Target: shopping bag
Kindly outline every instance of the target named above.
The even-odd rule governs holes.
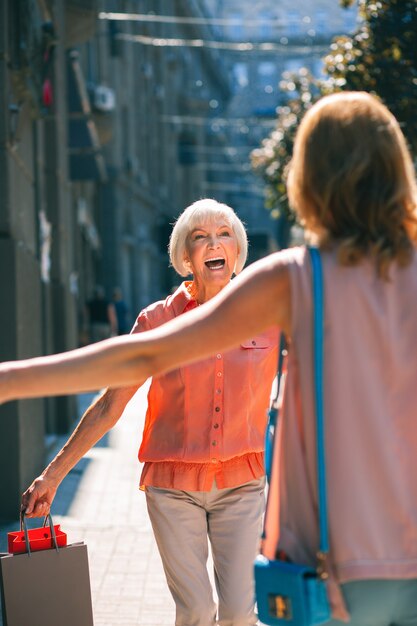
[[[93,626],[93,620],[87,546],[83,543],[75,543],[62,547],[58,546],[52,521],[49,515],[50,527],[55,547],[32,552],[28,541],[29,551],[24,553],[0,555],[0,580],[3,622],[3,626]],[[27,535],[27,527],[24,521],[24,530]]]
[[[28,529],[28,534],[31,552],[35,551],[48,549],[54,547],[53,539],[51,531],[46,524],[46,518],[43,526],[39,528]],[[27,552],[26,544],[25,533],[22,527],[20,531],[9,532],[7,536],[8,540],[8,553],[15,554]],[[67,545],[67,535],[61,530],[60,525],[55,525],[54,528],[56,539],[59,548]]]

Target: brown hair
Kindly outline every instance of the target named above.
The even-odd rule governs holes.
[[[366,255],[371,254],[375,260],[379,276],[387,278],[390,262],[396,261],[403,266],[410,262],[417,239],[417,190],[414,170],[404,136],[395,118],[377,98],[365,92],[345,92],[324,97],[309,110],[301,122],[295,141],[293,157],[288,169],[288,189],[289,201],[309,234],[315,236],[320,246],[337,242],[340,262],[345,265],[355,265]]]

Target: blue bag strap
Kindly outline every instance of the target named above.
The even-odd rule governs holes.
[[[323,368],[324,364],[324,294],[322,268],[320,253],[317,248],[309,247],[312,272],[313,328],[313,354],[314,396],[316,423],[316,447],[318,503],[319,537],[319,548],[317,554],[317,572],[321,579],[328,578],[327,563],[327,558],[329,546],[327,504],[326,465],[325,459],[324,430]],[[273,448],[276,433],[275,428],[278,417],[278,403],[282,380],[283,359],[286,345],[285,336],[281,333],[279,351],[277,391],[268,414],[269,418],[266,431],[265,452],[265,463],[266,473],[269,481],[272,465]],[[265,528],[263,528],[263,538],[265,535]]]
[[[277,423],[279,411],[279,401],[282,383],[283,364],[284,360],[286,345],[286,341],[284,333],[281,333],[279,343],[279,348],[277,374],[277,384],[275,396],[270,405],[268,413],[268,420],[265,433],[265,458],[264,456],[265,471],[268,483],[270,480],[272,465],[273,451],[275,432],[275,428]]]
[[[316,426],[316,445],[318,504],[319,534],[319,550],[317,554],[318,564],[317,571],[321,578],[327,578],[327,556],[329,549],[326,472],[325,447],[325,424],[323,391],[324,341],[324,295],[322,266],[319,249],[313,247],[309,247],[312,272],[313,318],[313,353]]]

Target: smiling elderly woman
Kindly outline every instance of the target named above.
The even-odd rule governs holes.
[[[253,606],[252,564],[256,553],[264,504],[264,473],[263,452],[266,415],[277,358],[277,328],[244,342],[237,348],[154,378],[148,392],[148,407],[139,458],[144,464],[139,486],[146,492],[148,510],[169,586],[176,605],[176,626],[248,626],[256,624]],[[181,277],[192,275],[192,280],[183,282],[177,290],[165,300],[150,305],[139,314],[132,332],[137,333],[155,328],[211,299],[229,283],[233,274],[242,271],[247,255],[247,237],[243,224],[231,208],[210,199],[203,199],[188,207],[177,220],[171,236],[169,250],[172,265]],[[137,389],[136,387],[107,390],[101,398],[87,410],[75,432],[59,454],[23,495],[22,502],[29,516],[41,516],[48,512],[60,482],[85,453],[117,422],[126,405]],[[208,539],[211,545],[214,565],[214,576],[219,603],[216,607],[207,569]]]

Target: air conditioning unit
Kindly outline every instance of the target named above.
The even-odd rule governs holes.
[[[110,112],[114,110],[116,104],[115,91],[107,86],[99,85],[94,88],[93,97],[93,107],[97,110],[101,112]]]

